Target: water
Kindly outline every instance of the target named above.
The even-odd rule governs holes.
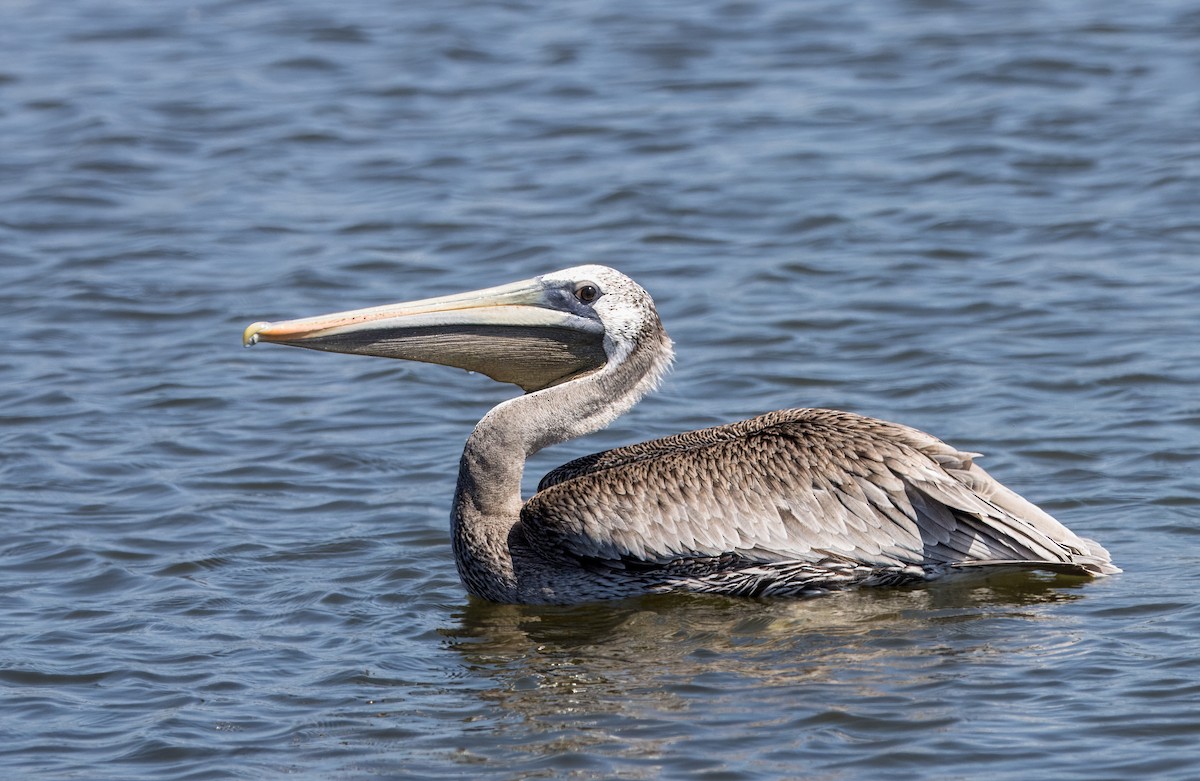
[[[1190,779],[1200,775],[1200,446],[1200,364],[1198,15],[1188,2],[785,2],[660,3],[108,2],[6,3],[0,31],[0,286],[0,440],[0,764],[10,778],[795,778]],[[242,351],[238,334],[252,320],[311,314],[500,283],[583,262],[612,263],[650,288],[679,349],[679,364],[663,390],[605,433],[538,455],[529,478],[586,451],[789,406],[833,406],[909,423],[987,456],[990,471],[1112,551],[1126,574],[1100,581],[1013,575],[801,601],[763,602],[675,597],[563,609],[472,603],[456,582],[446,527],[459,447],[475,421],[511,390],[451,369],[265,347]]]

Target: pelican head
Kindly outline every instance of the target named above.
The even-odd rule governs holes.
[[[651,334],[665,349],[667,363],[671,348],[651,299],[644,289],[620,272],[604,266],[586,265],[500,286],[470,292],[285,321],[252,323],[242,334],[246,347],[262,341],[334,352],[362,354],[435,363],[478,372],[501,382],[512,383],[530,392],[558,385],[604,368],[609,362],[622,362]]]

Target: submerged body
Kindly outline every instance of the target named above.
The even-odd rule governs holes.
[[[956,568],[987,566],[1035,567],[1092,576],[1119,572],[1102,546],[1078,535],[986,474],[967,454],[913,428],[843,412],[812,409],[783,410],[742,422],[610,450],[570,462],[547,475],[526,503],[519,490],[526,458],[540,449],[605,427],[655,386],[672,359],[671,346],[648,294],[624,275],[606,267],[585,265],[524,282],[460,295],[278,323],[257,323],[247,328],[243,339],[440,363],[472,369],[528,391],[497,406],[480,421],[464,447],[451,522],[455,558],[462,581],[471,594],[497,602],[570,603],[677,590],[742,595],[801,595],[858,585],[884,585],[934,577]]]

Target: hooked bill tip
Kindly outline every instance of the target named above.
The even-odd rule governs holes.
[[[265,321],[261,321],[250,324],[243,332],[242,339],[243,347],[250,347],[259,342],[259,333],[269,327],[271,323]]]

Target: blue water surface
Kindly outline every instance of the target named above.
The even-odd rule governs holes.
[[[0,13],[0,541],[0,760],[7,778],[163,779],[294,778],[857,779],[1193,779],[1200,775],[1200,215],[1200,14],[1191,3],[998,0],[633,2],[282,2],[9,2]],[[1126,573],[1098,581],[1014,573],[797,602],[668,597],[564,608],[503,607],[469,600],[456,578],[447,531],[459,449],[477,419],[516,390],[445,367],[238,345],[245,324],[454,292],[595,261],[616,266],[651,290],[678,349],[678,363],[663,389],[605,432],[538,454],[526,482],[574,455],[791,406],[831,406],[907,423],[979,453],[992,473],[1112,552]]]

